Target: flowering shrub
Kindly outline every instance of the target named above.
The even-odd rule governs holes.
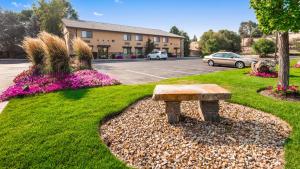
[[[292,85],[286,88],[283,86],[279,84],[275,87],[275,88],[271,86],[268,87],[267,90],[273,90],[275,93],[283,95],[281,94],[291,94],[296,95],[300,94],[299,87],[299,86]]]
[[[251,69],[252,67],[250,74],[252,76],[257,76],[267,78],[274,78],[278,77],[278,73],[276,71],[276,62],[275,62],[271,60],[260,60],[259,62],[251,64]]]
[[[39,75],[35,74],[32,70],[28,70],[23,72],[14,79],[15,84],[4,91],[0,96],[0,101],[4,101],[14,97],[21,96],[31,95],[39,93],[47,93],[59,90],[68,89],[74,89],[90,87],[103,86],[115,85],[120,84],[117,80],[111,78],[107,75],[100,73],[95,70],[81,70],[73,73],[67,74],[68,73],[63,74],[49,75]]]
[[[138,57],[135,55],[131,55],[130,58],[132,59],[136,59]]]
[[[295,63],[295,68],[300,68],[300,60],[296,65]]]
[[[123,59],[125,58],[121,55],[118,55],[114,58],[117,59]]]
[[[278,77],[278,73],[276,72],[251,72],[250,75],[252,76],[256,76],[266,78],[277,78]]]
[[[299,87],[294,85],[288,87],[287,89],[283,86],[278,84],[276,90],[275,91],[279,93],[299,93]]]
[[[29,69],[24,71],[15,77],[13,81],[15,83],[19,83],[23,81],[27,81],[31,76],[38,75],[40,74],[39,70],[35,67],[37,66],[31,66]]]

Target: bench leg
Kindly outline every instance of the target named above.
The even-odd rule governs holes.
[[[219,102],[218,100],[216,101],[199,101],[199,111],[201,116],[204,121],[209,121],[216,122],[220,121],[219,112]]]
[[[175,102],[167,101],[165,102],[166,104],[166,112],[169,124],[170,123],[178,123],[180,120],[180,102]]]

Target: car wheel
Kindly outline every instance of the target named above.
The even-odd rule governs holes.
[[[213,60],[209,60],[208,63],[209,66],[214,66],[214,61]]]
[[[160,57],[158,56],[157,55],[157,59],[160,60]]]
[[[245,64],[243,62],[239,61],[238,62],[237,61],[235,65],[237,69],[238,68],[241,69],[245,67]]]

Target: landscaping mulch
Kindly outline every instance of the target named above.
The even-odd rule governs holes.
[[[103,123],[100,130],[101,136],[112,152],[114,154],[129,165],[138,168],[283,168],[284,164],[284,154],[283,145],[291,130],[290,126],[285,122],[274,116],[254,109],[239,105],[225,102],[220,102],[220,114],[222,118],[219,123],[203,122],[197,112],[198,106],[197,102],[182,102],[182,122],[172,125],[168,123],[165,113],[165,106],[164,102],[156,102],[149,98],[140,101],[126,110],[118,116]]]
[[[277,94],[271,89],[272,90],[268,89],[263,90],[259,91],[260,94],[264,96],[272,98],[276,100],[292,101],[293,102],[300,102],[300,94],[291,94],[283,95]]]

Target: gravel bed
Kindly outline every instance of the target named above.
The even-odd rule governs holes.
[[[164,102],[156,102],[149,98],[140,101],[127,109],[118,116],[103,123],[100,129],[101,137],[110,149],[112,153],[125,162],[130,166],[137,168],[243,168],[284,168],[284,154],[283,145],[291,130],[290,126],[285,122],[274,116],[254,109],[239,105],[225,102],[220,102],[220,114],[222,118],[220,123],[203,122],[197,112],[198,106],[197,102],[182,102],[181,106],[182,114],[182,121],[178,124],[172,125],[168,123],[165,113],[165,106]]]

